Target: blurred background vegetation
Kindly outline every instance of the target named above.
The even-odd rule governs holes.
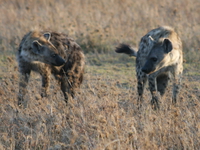
[[[179,34],[183,42],[184,50],[184,57],[187,62],[199,62],[200,54],[200,0],[169,0],[165,1],[155,0],[150,1],[146,0],[134,1],[136,0],[100,0],[102,1],[94,0],[28,0],[30,1],[22,0],[0,0],[0,18],[1,22],[0,27],[0,43],[1,59],[3,54],[10,54],[15,52],[21,39],[25,33],[33,29],[52,30],[66,33],[80,44],[86,53],[100,52],[101,53],[113,53],[114,48],[116,47],[118,43],[124,42],[133,46],[137,47],[141,37],[147,33],[150,30],[159,26],[166,25],[172,26]]]

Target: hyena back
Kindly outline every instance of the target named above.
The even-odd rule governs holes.
[[[68,95],[74,96],[76,90],[80,85],[82,83],[84,71],[85,59],[83,52],[81,48],[73,39],[69,38],[66,34],[53,32],[49,32],[31,31],[23,37],[18,50],[17,57],[20,75],[19,88],[18,101],[18,105],[22,104],[24,100],[24,96],[27,92],[26,86],[27,86],[31,71],[35,71],[41,74],[42,78],[42,91],[41,96],[45,98],[48,94],[48,92],[50,81],[50,77],[52,73],[58,81],[65,98],[66,103],[68,99]]]
[[[136,57],[136,69],[138,84],[137,86],[138,90],[138,103],[141,105],[142,98],[145,85],[148,78],[150,93],[151,91],[152,97],[151,104],[155,109],[159,108],[159,92],[162,97],[164,95],[170,76],[170,72],[174,78],[173,87],[173,91],[172,102],[176,104],[180,87],[183,68],[182,44],[181,40],[175,31],[171,27],[163,26],[165,27],[160,27],[152,30],[142,37],[140,42],[138,51],[134,50],[129,46],[125,44],[121,44],[120,46],[116,48],[116,52],[125,53]]]

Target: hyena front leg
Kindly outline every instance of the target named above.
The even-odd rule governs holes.
[[[142,107],[141,106],[143,99],[143,95],[144,89],[147,79],[146,74],[142,73],[144,72],[139,71],[138,73],[137,71],[137,77],[138,83],[137,87],[138,93],[138,99],[137,103],[138,107]]]
[[[173,90],[172,103],[175,104],[177,103],[177,101],[179,94],[181,86],[182,74],[179,74],[174,77]]]
[[[182,64],[176,64],[178,65],[174,67],[172,71],[172,74],[174,78],[173,86],[173,90],[172,103],[175,104],[176,104],[179,94],[179,92],[181,87],[182,73],[183,69]],[[180,61],[179,63],[181,63]]]
[[[156,77],[152,76],[149,76],[148,81],[149,79],[149,86],[152,97],[151,102],[151,104],[153,108],[153,109],[157,110],[155,109],[159,109],[159,93],[157,91],[157,86]]]
[[[27,88],[25,87],[27,87],[30,76],[30,72],[32,71],[29,70],[25,72],[20,72],[20,76],[19,87],[18,102],[18,105],[21,106],[24,101],[24,96],[27,92]]]
[[[45,71],[41,73],[42,79],[42,89],[41,96],[43,97],[47,97],[49,93],[50,78],[51,73],[49,69],[49,71],[47,70],[45,70]]]

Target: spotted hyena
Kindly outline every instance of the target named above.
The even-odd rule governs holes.
[[[48,92],[50,81],[50,77],[52,73],[58,81],[65,98],[66,103],[69,95],[73,97],[75,93],[75,91],[80,85],[82,83],[84,71],[85,59],[83,52],[81,48],[73,39],[69,38],[66,34],[62,33],[51,32],[31,31],[24,36],[19,46],[17,57],[19,67],[20,77],[19,85],[18,104],[21,105],[24,100],[24,96],[27,92],[27,86],[31,71],[35,71],[39,73],[42,77],[42,91],[41,96],[43,97],[48,96]]]
[[[182,44],[181,40],[175,31],[171,27],[166,26],[160,27],[152,30],[142,37],[140,42],[138,51],[135,50],[128,45],[122,44],[114,50],[119,53],[125,53],[131,56],[136,56],[136,69],[138,84],[137,86],[138,90],[138,103],[141,104],[144,88],[148,78],[149,87],[152,97],[151,103],[154,108],[159,108],[159,92],[162,97],[164,94],[170,78],[170,73],[174,76],[173,83],[173,91],[172,102],[176,104],[180,87],[183,68]]]

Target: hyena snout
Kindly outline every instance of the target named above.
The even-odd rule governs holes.
[[[148,74],[152,71],[147,68],[148,67],[143,67],[142,69],[142,73],[143,72],[147,74]]]
[[[54,66],[60,66],[64,64],[65,62],[65,60],[61,57],[59,55],[55,55],[52,57],[54,57],[52,62],[50,63]]]
[[[155,60],[148,60],[142,68],[142,72],[147,73],[145,74],[150,74],[154,72],[156,68],[155,67],[155,63],[154,65]]]

